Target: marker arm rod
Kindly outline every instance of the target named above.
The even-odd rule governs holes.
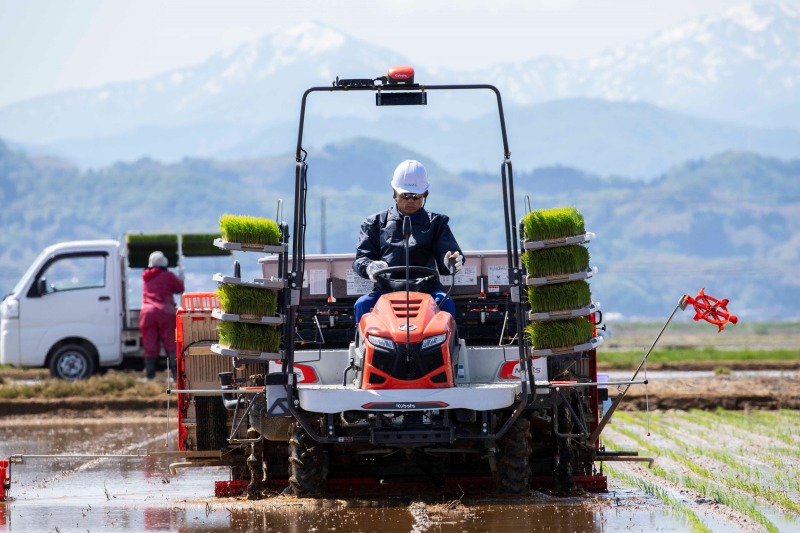
[[[631,383],[628,383],[625,387],[615,399],[609,409],[604,415],[602,419],[598,424],[596,428],[590,436],[589,443],[595,443],[614,412],[621,402],[630,387]],[[635,382],[636,378],[643,367],[654,348],[679,308],[681,309],[685,308],[685,301],[686,295],[683,295],[675,307],[667,320],[652,344],[645,354],[637,369],[630,380],[630,382]]]

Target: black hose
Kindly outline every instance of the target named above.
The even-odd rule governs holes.
[[[232,394],[227,394],[223,393],[222,398],[223,405],[228,410],[234,410],[245,405],[247,400],[241,396],[235,396]],[[234,390],[233,381],[233,372],[223,372],[218,374],[222,390]]]

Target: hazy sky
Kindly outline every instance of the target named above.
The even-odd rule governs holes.
[[[176,67],[198,63],[216,51],[281,30],[310,19],[336,28],[351,36],[390,48],[406,56],[414,65],[443,66],[460,69],[549,55],[571,58],[587,57],[606,48],[627,44],[694,16],[722,13],[736,2],[725,0],[310,0],[0,0],[0,105],[67,89],[93,87],[109,82],[142,79]],[[800,0],[787,0],[789,4],[800,5]]]

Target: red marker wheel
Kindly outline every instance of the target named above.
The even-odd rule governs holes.
[[[739,321],[737,316],[729,314],[727,309],[728,299],[719,300],[716,298],[704,294],[704,287],[698,293],[696,297],[686,296],[685,299],[686,303],[693,305],[696,315],[692,318],[696,321],[703,320],[718,326],[720,333],[728,322],[735,324]]]

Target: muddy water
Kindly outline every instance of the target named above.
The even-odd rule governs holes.
[[[182,470],[175,476],[169,475],[169,458],[25,458],[24,464],[12,466],[11,498],[0,506],[0,531],[129,531],[249,532],[258,530],[287,532],[326,531],[346,532],[469,531],[624,531],[686,530],[687,525],[641,493],[614,486],[609,494],[576,498],[556,498],[540,494],[511,498],[469,496],[454,500],[430,498],[425,501],[412,497],[373,499],[339,497],[322,500],[303,500],[279,495],[256,503],[240,499],[214,499],[213,494],[214,481],[228,479],[228,470],[213,468]],[[0,422],[0,459],[14,454],[135,454],[137,449],[154,452],[174,449],[174,435],[164,419],[153,421],[132,418],[112,420],[64,420],[42,421],[36,424],[18,418]]]

